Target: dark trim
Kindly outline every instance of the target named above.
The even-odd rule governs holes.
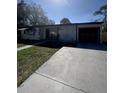
[[[100,44],[101,40],[100,38],[101,36],[101,27],[97,28],[99,29],[98,32],[98,41]]]
[[[18,26],[18,28],[28,28],[37,27],[41,27],[54,26],[62,26],[75,25],[85,25],[92,24],[90,25],[95,24],[99,24],[97,25],[104,23],[102,22],[88,22],[86,23],[77,23],[65,24],[61,24],[49,25],[42,25],[30,26]]]
[[[78,32],[77,28],[77,24],[76,26],[76,43],[78,42],[77,35],[77,30]]]
[[[58,37],[60,36],[59,33],[59,28],[57,26],[57,40],[59,41],[60,38]]]

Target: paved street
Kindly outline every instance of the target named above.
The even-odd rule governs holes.
[[[81,48],[77,48],[63,47],[57,52],[45,63],[33,74],[20,86],[18,88],[18,93],[107,93],[107,52],[105,51],[97,50],[85,49]]]

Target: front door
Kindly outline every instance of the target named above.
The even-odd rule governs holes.
[[[50,34],[50,30],[48,29],[46,29],[46,39],[50,39],[50,35],[48,34]]]

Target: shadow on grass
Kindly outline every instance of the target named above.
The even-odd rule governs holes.
[[[19,44],[32,45],[39,42],[42,42],[44,40],[17,40],[18,45]]]
[[[47,41],[47,42],[40,44],[34,46],[38,46],[52,48],[60,48],[65,46],[66,47],[71,47],[80,48],[89,49],[100,50],[107,51],[107,44],[92,43],[70,43],[66,42],[54,41]],[[31,45],[32,45],[39,42],[42,42],[44,40],[22,40],[17,42],[20,44]]]
[[[36,46],[41,46],[51,48],[61,48],[65,46],[66,47],[76,47],[76,43],[70,43],[64,42],[52,41],[48,41],[48,42],[41,44],[40,44]]]

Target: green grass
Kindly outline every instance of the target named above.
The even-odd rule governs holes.
[[[18,51],[17,56],[17,84],[18,86],[25,80],[37,69],[53,55],[58,49],[54,48],[41,47],[35,46],[34,47],[27,49],[23,49],[25,50]]]

